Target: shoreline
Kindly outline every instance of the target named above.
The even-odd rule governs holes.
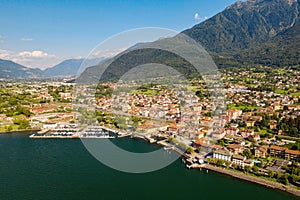
[[[40,131],[40,129],[24,129],[20,130],[16,130],[8,131],[3,131],[5,132],[0,131],[0,134],[15,133],[26,133],[34,131]]]
[[[194,169],[198,168],[202,168],[204,169],[213,171],[220,174],[226,175],[233,178],[239,179],[245,181],[262,186],[269,188],[278,190],[284,192],[288,193],[291,195],[298,197],[300,197],[300,190],[293,188],[294,187],[284,185],[280,183],[268,180],[242,173],[243,172],[238,172],[227,169],[222,168],[208,164],[202,164],[204,165],[200,165],[197,167],[193,167]]]

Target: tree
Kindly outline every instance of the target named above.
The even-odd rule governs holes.
[[[259,170],[260,169],[256,166],[253,166],[252,168],[253,172],[257,173]]]
[[[270,178],[274,177],[275,173],[271,170],[269,170],[268,173],[268,175]]]
[[[251,167],[247,165],[248,166],[245,166],[246,173],[247,171],[248,173],[251,169]]]
[[[284,178],[284,180],[283,178],[281,182],[285,185],[288,185],[289,183],[288,178]]]
[[[243,155],[247,157],[247,159],[251,158],[252,157],[252,153],[249,149],[245,149],[243,152]]]
[[[236,169],[237,168],[237,164],[232,164],[232,168]]]
[[[194,147],[193,149],[190,145],[186,150],[186,152],[190,154],[194,152]]]
[[[229,161],[225,161],[225,164],[227,168],[230,166],[231,162]]]
[[[279,179],[282,177],[282,174],[279,172],[276,173],[276,178]]]
[[[223,166],[224,162],[223,160],[218,160],[216,164],[219,166]]]

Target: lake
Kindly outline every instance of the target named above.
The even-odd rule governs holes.
[[[34,199],[70,199],[74,200],[78,199],[82,200],[87,199],[109,199],[113,200],[126,199],[130,200],[139,199],[190,199],[209,200],[230,199],[257,200],[261,199],[284,200],[297,199],[297,198],[283,192],[267,188],[212,172],[207,173],[203,171],[186,169],[180,159],[163,169],[154,172],[142,174],[131,174],[117,171],[102,164],[86,151],[80,139],[29,139],[27,134],[12,133],[14,134],[0,134],[0,200],[19,199],[25,200]],[[124,146],[131,151],[138,152],[146,152],[155,150],[162,147],[149,144],[143,141],[129,138],[124,138],[113,141],[119,146]]]

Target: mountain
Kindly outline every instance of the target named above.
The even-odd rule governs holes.
[[[77,72],[83,60],[84,59],[67,59],[69,60],[65,60],[58,64],[52,67],[46,68],[43,72],[44,76],[47,77],[56,77],[71,76],[76,75]]]
[[[279,66],[295,66],[300,65],[300,23],[297,23],[295,26],[280,33],[273,38],[266,42],[260,45],[258,45],[242,51],[234,55],[234,58],[240,62],[251,64],[255,64]]]
[[[43,72],[43,76],[46,77],[60,77],[75,76],[80,68],[82,63],[83,63],[84,60],[84,65],[89,67],[99,63],[98,62],[99,59],[91,59],[87,60],[83,59],[67,59],[69,60],[65,60],[58,64],[52,67],[50,67],[44,70]]]
[[[0,59],[0,78],[5,79],[24,79],[37,78],[42,76],[43,72],[39,69],[34,69],[26,67],[22,65],[18,64],[14,62],[13,61]]]
[[[212,52],[232,55],[233,53],[252,47],[252,46],[266,42],[281,32],[293,27],[299,18],[300,1],[295,0],[250,0],[243,2],[238,2],[228,7],[223,11],[202,23],[196,25],[190,29],[182,31],[203,45],[208,51]]]
[[[33,69],[34,68],[29,68],[9,60],[6,60],[0,59],[0,79],[29,79],[33,78],[38,79],[50,78],[59,77],[66,77],[75,76],[79,70],[79,69],[83,71],[86,67],[89,67],[100,63],[104,61],[106,59],[73,59],[65,60],[60,63],[59,64],[49,68],[47,68],[43,71],[37,68]]]
[[[253,64],[260,64],[280,66],[295,65],[300,64],[299,50],[300,40],[299,22],[300,1],[296,0],[248,0],[244,2],[238,2],[228,7],[223,11],[217,14],[211,18],[182,32],[189,36],[201,44],[210,54],[219,67],[238,66]],[[182,73],[188,73],[192,72],[188,63],[181,59],[160,51],[154,52],[150,50],[148,51],[136,51],[128,55],[126,60],[120,53],[118,60],[118,67],[114,67],[105,72],[106,78],[116,78],[129,66],[136,66],[136,64],[145,64],[146,61],[153,62],[165,62],[179,70],[183,70]],[[110,63],[108,62],[102,65],[94,66],[86,69],[80,78],[87,80],[99,80],[98,74],[102,74],[104,70]],[[136,46],[141,47],[148,44],[138,44]]]

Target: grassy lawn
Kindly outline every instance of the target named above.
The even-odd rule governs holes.
[[[260,128],[259,133],[265,134],[269,133],[268,130],[269,129],[261,129]]]
[[[160,94],[162,94],[164,93],[160,91],[155,89],[149,89],[145,90],[136,90],[132,93],[141,94],[143,94],[149,96],[156,96]]]
[[[300,97],[300,92],[295,92],[297,93],[291,93],[292,96]]]
[[[274,91],[279,94],[286,94],[288,91],[287,90],[277,89]]]
[[[241,106],[237,106],[233,104],[230,104],[226,107],[229,109],[235,109],[242,110],[248,108],[246,109],[253,110],[259,108],[258,106],[247,106],[245,105]]]

